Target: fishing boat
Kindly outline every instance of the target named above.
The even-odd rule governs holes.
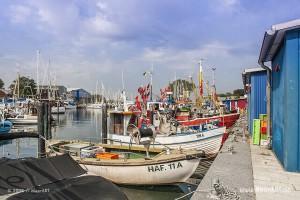
[[[36,115],[23,114],[20,114],[16,115],[17,116],[11,118],[7,118],[7,120],[14,124],[19,125],[33,125],[38,123],[38,119]]]
[[[224,127],[228,128],[232,127],[239,118],[240,114],[238,113],[233,113],[221,115],[210,116],[198,118],[189,118],[189,114],[185,114],[185,116],[182,112],[181,114],[176,116],[177,121],[182,125],[185,126],[198,126],[201,124],[207,123],[218,120],[220,126],[226,126]]]
[[[226,130],[226,127],[222,127],[216,126],[212,124],[204,124],[195,130],[191,129],[187,129],[183,131],[179,132],[178,127],[173,131],[170,131],[170,129],[160,127],[161,129],[157,131],[157,136],[156,134],[155,140],[151,146],[157,148],[164,148],[167,146],[168,148],[177,149],[181,148],[186,149],[192,149],[203,150],[206,154],[211,155],[216,154],[219,150],[222,144],[224,134]],[[110,142],[114,144],[123,143],[135,145],[140,145],[135,142],[134,137],[133,131],[130,131],[132,125],[131,123],[137,120],[133,112],[127,111],[111,111],[109,114],[109,129],[108,138]],[[143,127],[138,131],[143,132]]]
[[[194,172],[199,164],[200,160],[203,155],[200,151],[194,150],[172,150],[159,153],[153,157],[131,158],[128,152],[113,152],[105,152],[101,146],[101,144],[97,145],[93,145],[90,143],[74,143],[61,143],[51,145],[51,149],[57,149],[62,153],[69,152],[76,161],[85,169],[90,173],[103,177],[117,184],[136,185],[154,185],[169,184],[184,183]],[[93,152],[88,156],[87,152]],[[127,150],[130,150],[129,145]]]

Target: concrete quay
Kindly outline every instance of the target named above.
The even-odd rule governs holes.
[[[300,200],[300,173],[293,173],[285,171],[272,151],[263,146],[259,146],[251,144],[251,140],[244,137],[240,134],[235,135],[230,135],[228,139],[224,144],[218,155],[191,198],[193,200],[229,199],[254,200]],[[236,131],[241,133],[241,129]]]

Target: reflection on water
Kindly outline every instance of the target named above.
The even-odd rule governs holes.
[[[55,120],[55,124],[52,130],[52,135],[53,139],[63,139],[68,140],[77,139],[96,142],[101,142],[101,128],[102,130],[101,122],[101,118],[102,112],[98,109],[91,110],[87,109],[79,109],[75,110],[69,110],[63,115],[52,115]]]
[[[95,142],[101,142],[101,130],[102,128],[101,123],[101,119],[102,111],[97,109],[93,110],[80,109],[76,110],[69,110],[64,114],[57,115],[53,115],[54,120],[55,118],[55,123],[52,128],[52,139],[71,140],[83,140]],[[180,189],[176,186],[155,186],[157,187],[149,186],[138,187],[134,186],[120,186],[121,190],[127,195],[130,200],[157,200],[155,199],[164,200],[170,200],[183,195],[184,194],[178,190]],[[8,141],[0,146],[2,149],[2,156],[11,158],[24,157],[37,157],[38,140],[34,138],[23,138],[10,141]],[[26,127],[18,127],[18,129],[26,130]],[[36,128],[35,126],[30,128]]]
[[[36,138],[20,138],[22,139],[18,139],[7,141],[1,141],[0,146],[1,157],[13,158],[32,157],[37,157],[38,141]]]

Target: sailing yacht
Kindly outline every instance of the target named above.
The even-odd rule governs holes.
[[[101,97],[101,102],[98,102],[98,80],[96,86],[95,99],[95,103],[94,103],[87,105],[87,108],[96,109],[102,109],[104,100],[104,94],[103,96],[104,86],[102,82],[102,87],[101,94],[102,92]]]

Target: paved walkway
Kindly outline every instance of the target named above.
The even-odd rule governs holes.
[[[300,173],[293,173],[284,171],[282,167],[272,151],[259,146],[254,145],[250,145],[252,161],[254,182],[254,186],[257,200],[300,200]]]
[[[253,179],[251,159],[249,143],[247,142],[243,142],[241,137],[236,137],[235,140],[232,134],[227,140],[205,176],[198,187],[191,199],[193,200],[214,199],[231,199],[250,200],[255,199],[255,194],[253,191]],[[215,182],[218,187],[212,187]],[[233,153],[229,150],[233,148]],[[217,180],[220,180],[218,185]]]

